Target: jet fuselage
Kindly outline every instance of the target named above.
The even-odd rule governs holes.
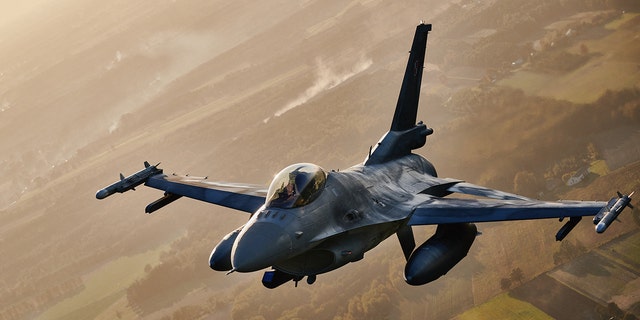
[[[320,274],[338,268],[349,262],[360,260],[366,252],[397,231],[406,219],[414,196],[424,185],[424,174],[436,176],[435,169],[429,161],[418,155],[411,155],[382,164],[365,166],[359,165],[340,172],[331,171],[326,174],[326,181],[317,198],[312,202],[303,206],[294,208],[282,208],[266,205],[259,209],[242,229],[234,242],[231,256],[233,269],[240,272],[252,272],[272,266],[289,274],[300,276]]]

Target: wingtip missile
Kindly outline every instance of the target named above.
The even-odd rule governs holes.
[[[100,200],[105,198],[115,193],[115,189],[107,187],[106,188],[100,189],[96,194],[96,198]]]
[[[145,182],[152,176],[162,173],[162,169],[158,169],[157,165],[153,166],[146,161],[144,162],[145,168],[127,177],[120,173],[120,180],[104,188],[97,191],[96,196],[97,199],[103,199],[117,192],[119,193],[123,193],[130,190],[135,190],[135,186],[136,187]]]
[[[618,192],[618,197],[616,200],[615,198],[610,201],[608,205],[604,207],[597,217],[601,217],[597,223],[595,229],[597,233],[603,233],[609,226],[614,220],[616,220],[620,213],[627,207],[633,208],[634,207],[630,204],[631,198],[635,192],[633,192],[628,195],[624,195]]]

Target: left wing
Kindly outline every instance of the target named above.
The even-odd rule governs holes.
[[[572,217],[591,216],[597,215],[608,202],[592,201],[569,201],[549,202],[533,200],[496,200],[441,198],[430,197],[417,206],[409,220],[408,225],[421,225],[501,221]]]
[[[558,218],[562,221],[566,217],[571,218],[556,234],[556,240],[562,240],[584,216],[594,216],[593,220],[598,233],[603,233],[626,207],[634,207],[630,204],[633,193],[625,195],[618,192],[618,197],[611,198],[608,202],[596,201],[562,201],[552,202],[535,200],[519,195],[471,184],[460,180],[423,176],[419,183],[413,184],[414,190],[419,190],[412,202],[412,208],[407,225],[428,225],[501,221]],[[481,197],[490,199],[443,198],[453,193],[459,193]]]
[[[634,208],[630,203],[632,194],[624,195],[618,192],[618,197],[611,198],[608,202],[594,201],[563,201],[551,202],[534,200],[524,197],[463,182],[459,182],[449,179],[437,179],[438,181],[431,179],[431,183],[437,182],[423,191],[414,198],[414,206],[408,221],[406,225],[424,225],[466,223],[517,220],[559,218],[561,222],[566,216],[571,219],[556,233],[556,240],[560,241],[571,231],[584,216],[594,216],[593,221],[599,234],[604,232],[626,207]],[[469,199],[441,198],[446,195],[456,192],[489,198],[494,200],[480,199]]]

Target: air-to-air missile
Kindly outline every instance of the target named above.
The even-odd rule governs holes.
[[[595,229],[597,233],[603,233],[608,227],[618,216],[626,207],[634,208],[630,203],[632,197],[634,192],[628,195],[624,195],[618,192],[618,198],[612,198],[608,203],[598,214],[594,216],[593,221],[596,225]]]
[[[136,187],[145,182],[152,176],[163,173],[162,169],[157,168],[158,164],[152,166],[146,161],[144,162],[145,168],[125,178],[121,172],[120,176],[120,180],[100,190],[96,194],[96,199],[103,199],[117,192],[121,193],[125,192],[129,190],[135,190],[135,186]]]

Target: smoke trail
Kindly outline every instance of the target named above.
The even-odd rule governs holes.
[[[317,68],[316,70],[317,78],[313,85],[305,90],[305,92],[282,108],[273,115],[277,117],[305,103],[317,95],[326,90],[334,88],[355,75],[368,69],[372,64],[372,60],[368,58],[362,58],[347,72],[338,74],[324,63],[321,59],[317,59]],[[265,122],[269,121],[265,118]]]

